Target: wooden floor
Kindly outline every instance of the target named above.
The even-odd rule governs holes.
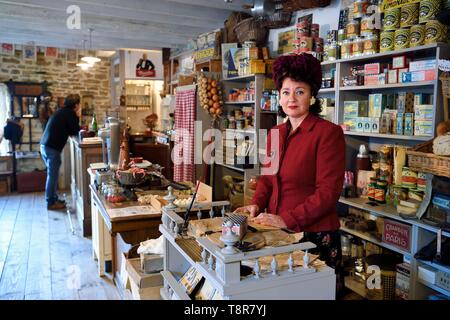
[[[73,300],[120,299],[118,291],[109,278],[98,277],[96,263],[92,257],[91,240],[81,236],[75,214],[71,215],[73,225],[76,229],[74,236],[71,232],[68,215],[63,211],[47,211],[43,193],[31,193],[27,194],[13,194],[6,196],[0,196],[0,300],[13,299],[19,300],[28,299],[68,299]]]

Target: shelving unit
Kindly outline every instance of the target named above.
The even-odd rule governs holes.
[[[326,96],[335,98],[335,104],[336,124],[342,124],[344,115],[344,100],[368,100],[368,94],[375,93],[396,93],[400,91],[407,92],[421,92],[433,95],[433,105],[435,111],[433,117],[433,127],[443,119],[443,103],[438,70],[436,67],[436,80],[430,81],[364,86],[356,86],[346,87],[342,86],[341,81],[344,76],[348,75],[351,67],[375,62],[386,63],[392,62],[392,57],[405,55],[413,61],[424,59],[449,59],[450,52],[448,44],[440,43],[365,56],[322,62],[323,69],[336,67],[335,80],[335,91],[329,89],[318,91]],[[384,204],[370,205],[368,199],[360,198],[345,198],[341,197],[339,203],[366,211],[376,216],[389,219],[402,223],[411,227],[410,241],[411,245],[409,252],[375,238],[367,234],[344,227],[340,230],[353,236],[380,246],[403,255],[410,263],[411,269],[409,299],[424,299],[432,292],[429,288],[442,293],[443,289],[431,284],[420,282],[418,278],[418,265],[423,264],[429,265],[432,264],[417,260],[413,257],[417,252],[432,241],[436,236],[438,228],[424,223],[418,220],[406,220],[401,217],[394,206]],[[366,132],[345,131],[346,146],[346,170],[354,171],[356,155],[360,144],[366,144],[370,150],[376,150],[383,144],[412,146],[434,138],[430,136],[412,136]],[[446,237],[450,236],[448,231],[441,234]],[[357,293],[362,290],[354,288]]]

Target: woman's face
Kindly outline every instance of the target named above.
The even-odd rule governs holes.
[[[305,116],[309,113],[311,94],[311,88],[309,84],[305,82],[301,81],[296,81],[290,78],[286,78],[283,82],[282,87],[279,93],[280,95],[280,103],[283,110],[289,118],[297,118]]]

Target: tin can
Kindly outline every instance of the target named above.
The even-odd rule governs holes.
[[[303,51],[301,52],[311,51],[312,51],[313,45],[313,38],[311,37],[302,36],[304,37],[300,37],[300,49]],[[308,49],[305,51],[304,50],[304,49]]]
[[[311,26],[309,22],[306,19],[301,21],[296,25],[297,32],[297,36],[298,38],[304,36],[310,36],[310,30]]]
[[[355,20],[353,20],[348,22],[346,31],[347,37],[348,38],[359,36],[360,32],[360,25],[359,21]]]
[[[400,27],[403,28],[410,27],[414,25],[419,23],[419,3],[409,3],[411,4],[406,4],[402,5],[401,10]]]
[[[369,1],[365,0],[356,0],[353,4],[353,17],[356,18],[361,18],[366,14],[367,8],[369,5]]]
[[[352,54],[352,40],[348,39],[345,39],[341,44],[341,57],[342,59],[346,59],[351,58]]]
[[[409,47],[410,39],[410,30],[408,29],[399,29],[395,31],[395,41],[394,39],[395,44],[394,46],[395,50],[397,50],[407,48]]]
[[[381,33],[380,42],[380,52],[384,52],[393,51],[395,47],[394,41],[395,39],[395,32],[393,31],[385,31]]]
[[[421,2],[420,0],[419,13],[419,23],[425,23],[431,20],[434,20],[441,7],[441,1],[439,0],[422,0]]]
[[[339,29],[338,32],[338,39],[336,39],[340,42],[344,41],[346,38],[346,30],[344,29]]]
[[[424,44],[425,38],[425,25],[423,25],[417,24],[419,25],[412,26],[410,29],[410,47],[414,47],[419,46]]]
[[[318,24],[311,24],[311,28],[310,30],[312,39],[313,38],[318,38],[319,36],[320,25]]]
[[[313,49],[314,52],[322,53],[324,49],[324,39],[322,38],[314,38]]]
[[[445,41],[447,37],[447,27],[436,20],[431,20],[426,23],[425,28],[425,44],[429,44],[438,42],[443,41]]]
[[[354,39],[352,43],[352,50],[351,57],[358,57],[363,55],[364,44],[363,39],[364,38],[358,37]]]
[[[379,47],[379,39],[377,35],[369,35],[364,38],[363,50],[363,54],[366,55],[371,55],[377,53],[378,53]]]
[[[386,10],[385,15],[384,13],[383,27],[385,31],[392,30],[394,30],[400,27],[400,23],[401,9],[399,8],[396,8],[392,9]]]

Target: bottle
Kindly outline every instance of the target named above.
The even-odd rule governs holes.
[[[97,122],[96,115],[97,114],[93,113],[93,116],[91,124],[91,130],[97,134],[98,128]]]

